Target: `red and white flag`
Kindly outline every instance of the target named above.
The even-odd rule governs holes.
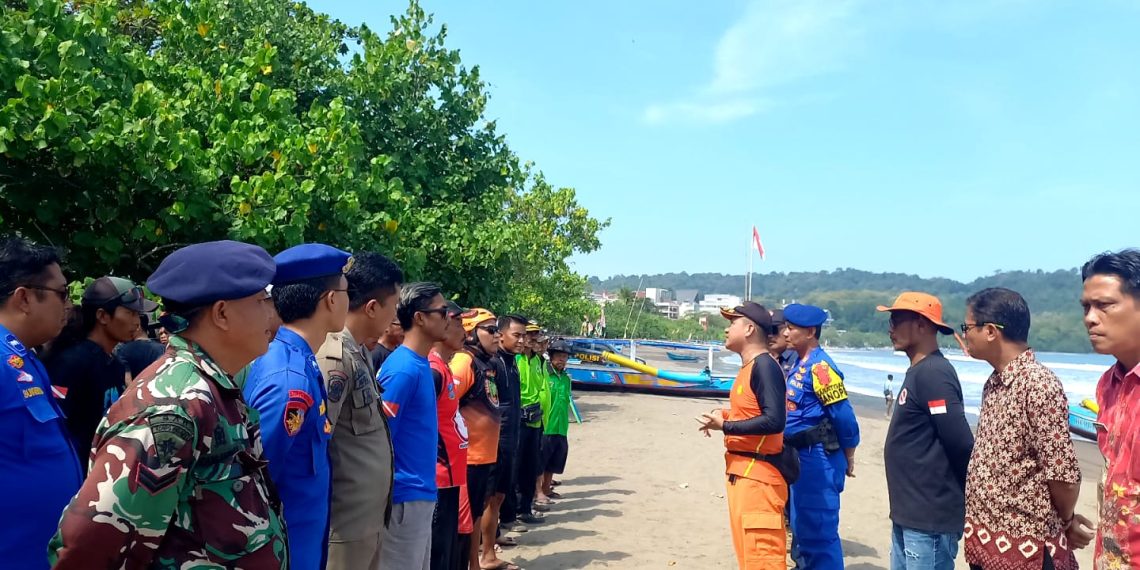
[[[934,400],[928,402],[928,405],[931,415],[946,414],[947,410],[946,401],[944,400]]]
[[[753,244],[762,260],[765,258],[765,251],[760,238],[757,228],[754,225],[753,230]]]

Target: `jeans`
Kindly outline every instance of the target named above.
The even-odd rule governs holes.
[[[892,524],[892,543],[890,557],[890,570],[953,570],[962,533],[935,533],[912,529]]]

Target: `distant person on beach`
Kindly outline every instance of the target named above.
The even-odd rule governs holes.
[[[1113,356],[1118,361],[1102,375],[1097,385],[1098,419],[1098,445],[1107,462],[1101,499],[1102,504],[1094,557],[1094,568],[1137,567],[1140,563],[1140,525],[1133,514],[1140,511],[1140,487],[1137,483],[1136,465],[1140,454],[1140,381],[1140,250],[1130,249],[1115,253],[1096,255],[1082,269],[1083,289],[1081,304],[1084,310],[1084,321],[1092,347],[1098,353]]]
[[[798,358],[798,354],[794,349],[790,348],[784,333],[786,324],[784,317],[783,310],[777,309],[771,311],[772,327],[768,333],[767,340],[769,352],[782,368],[786,376],[790,373]]]
[[[1052,371],[1038,362],[1027,343],[1030,327],[1030,310],[1022,295],[1005,288],[988,288],[968,297],[964,324],[960,325],[970,356],[988,362],[994,370],[984,385],[974,450],[970,460],[966,489],[965,555],[972,568],[1039,568],[1065,570],[1078,568],[1073,550],[1085,547],[1094,536],[1081,528],[1092,523],[1074,513],[1082,481],[1079,464],[1068,428],[1068,403],[1062,383]]]
[[[894,399],[893,380],[894,382],[893,374],[888,374],[884,387],[884,394],[886,410],[885,414],[888,419],[891,415],[891,411],[894,403]]]
[[[729,394],[729,409],[716,409],[697,418],[706,437],[711,429],[724,432],[728,508],[734,547],[740,570],[782,570],[786,568],[786,537],[783,513],[788,497],[788,485],[781,470],[784,445],[783,432],[786,419],[786,402],[784,374],[777,363],[768,356],[768,335],[772,328],[771,313],[761,305],[748,301],[732,309],[722,309],[721,314],[731,322],[725,330],[725,348],[740,355],[743,365],[736,377]]]
[[[793,537],[793,553],[799,568],[832,570],[843,568],[843,555],[839,532],[840,493],[844,490],[846,477],[854,477],[854,454],[860,440],[859,426],[845,387],[843,375],[819,344],[822,328],[829,315],[822,309],[811,305],[791,304],[784,308],[785,337],[799,357],[788,380],[785,443],[798,449],[801,467],[800,478],[792,485],[789,511]]]
[[[966,475],[974,440],[965,413],[961,386],[955,369],[939,350],[938,334],[953,335],[953,329],[942,321],[942,302],[929,294],[909,292],[901,294],[890,307],[880,306],[878,311],[890,313],[888,329],[894,350],[905,352],[911,364],[901,385],[898,407],[890,422],[884,448],[884,457],[892,527],[891,570],[953,570],[964,526]],[[888,375],[887,393],[889,414],[892,375]]]

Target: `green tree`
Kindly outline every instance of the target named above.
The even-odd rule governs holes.
[[[39,240],[67,246],[71,271],[80,275],[120,274],[143,280],[169,250],[188,243],[228,238],[257,243],[272,251],[311,240],[354,250],[377,250],[397,258],[411,278],[437,280],[464,304],[528,309],[552,322],[584,307],[583,281],[566,266],[568,256],[596,250],[602,223],[577,203],[573,189],[552,187],[538,170],[518,158],[485,115],[488,93],[476,67],[465,67],[457,50],[445,46],[446,26],[437,26],[414,0],[386,34],[346,26],[297,2],[282,0],[31,0],[5,3],[0,24],[0,225]]]

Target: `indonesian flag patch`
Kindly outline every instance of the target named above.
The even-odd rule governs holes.
[[[386,401],[382,403],[382,407],[386,415],[390,418],[396,418],[400,407],[398,403]]]
[[[928,405],[931,415],[946,414],[947,410],[946,401],[944,400],[934,400],[928,402]]]

